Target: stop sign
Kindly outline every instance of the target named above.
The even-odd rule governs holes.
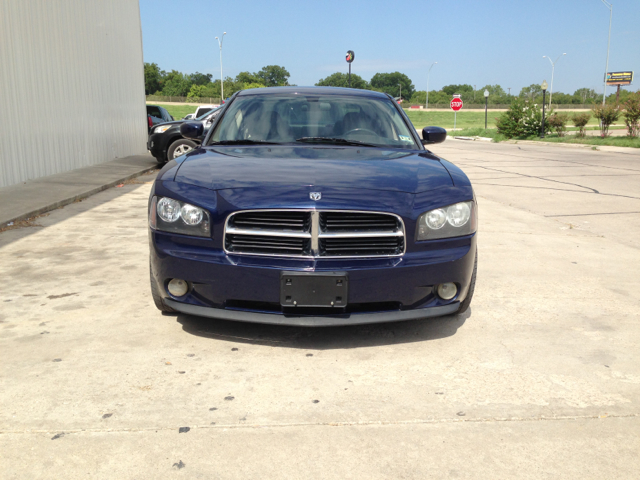
[[[461,98],[453,98],[450,103],[450,107],[452,110],[457,112],[458,111],[463,107],[463,102]]]

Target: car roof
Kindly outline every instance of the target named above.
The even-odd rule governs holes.
[[[386,99],[390,98],[385,93],[368,90],[337,87],[321,87],[315,86],[309,87],[288,86],[284,87],[271,87],[243,90],[238,93],[238,96],[255,95],[286,94],[287,95],[296,94],[307,95],[305,94],[318,95],[330,95],[353,96],[365,96],[382,98]]]

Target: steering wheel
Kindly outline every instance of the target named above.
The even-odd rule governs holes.
[[[343,136],[346,136],[352,133],[357,132],[367,132],[373,135],[374,136],[378,136],[378,133],[366,128],[355,128],[343,134]]]

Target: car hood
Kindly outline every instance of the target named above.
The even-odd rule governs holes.
[[[154,125],[154,127],[155,127],[163,125],[167,125],[178,126],[188,121],[189,120],[177,120],[175,121],[168,122],[164,122]]]
[[[417,193],[454,185],[451,177],[437,157],[427,152],[406,151],[390,149],[351,147],[301,146],[237,146],[209,147],[196,149],[186,156],[180,165],[174,178],[176,182],[195,185],[214,190],[246,188],[274,188],[292,186],[308,186],[332,188],[352,188],[413,193]]]

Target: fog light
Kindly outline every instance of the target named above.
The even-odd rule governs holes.
[[[439,297],[445,300],[450,300],[456,296],[457,292],[457,286],[453,283],[444,283],[437,286],[437,293]]]
[[[172,279],[168,284],[168,290],[170,294],[176,297],[180,297],[186,294],[188,290],[188,286],[187,282],[181,279]]]

